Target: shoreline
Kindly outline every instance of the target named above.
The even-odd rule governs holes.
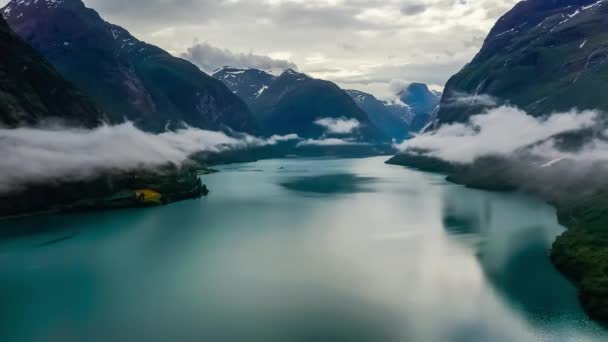
[[[608,199],[601,196],[597,199],[588,199],[588,203],[565,205],[549,199],[541,194],[531,191],[527,193],[535,196],[555,208],[558,221],[566,230],[556,238],[553,243],[548,257],[555,269],[573,284],[577,288],[579,302],[587,315],[603,327],[608,327],[608,249],[602,246],[608,246],[608,233],[603,233],[602,229],[604,218],[608,223]],[[386,164],[400,166],[421,171],[445,175],[448,182],[469,188],[486,191],[510,193],[521,191],[516,185],[504,179],[492,177],[492,172],[471,178],[471,173],[462,170],[449,163],[430,157],[407,155],[397,155],[386,161]],[[591,223],[596,223],[595,231]]]
[[[0,197],[0,222],[39,216],[68,213],[152,207],[166,205],[180,201],[200,198],[209,194],[208,188],[203,184],[199,173],[207,174],[216,171],[205,169],[200,170],[184,169],[175,169],[159,173],[142,171],[122,174],[108,174],[84,181],[67,181],[59,183],[39,184],[32,185],[25,189],[17,192],[7,194]]]

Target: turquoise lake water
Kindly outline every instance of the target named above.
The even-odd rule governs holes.
[[[441,176],[383,164],[385,157],[362,159],[305,159],[273,160],[220,167],[221,172],[203,177],[211,192],[209,197],[157,208],[38,217],[0,222],[0,341],[287,341],[429,341],[607,341],[608,333],[587,318],[579,306],[574,288],[553,268],[548,259],[550,244],[565,229],[558,225],[554,209],[539,200],[523,195],[482,192],[447,183]]]

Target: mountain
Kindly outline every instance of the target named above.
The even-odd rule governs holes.
[[[177,126],[182,122],[195,127],[210,129],[220,129],[226,126],[239,131],[254,131],[256,126],[254,118],[245,103],[220,82],[206,74],[189,62],[171,55],[162,49],[138,40],[126,30],[103,20],[95,10],[87,8],[81,0],[12,0],[1,10],[3,15],[14,31],[39,52],[67,79],[75,84],[98,103],[110,116],[113,121],[120,121],[126,118],[133,121],[140,127],[150,131],[162,131],[168,126]]]
[[[426,84],[418,83],[411,83],[410,85],[398,93],[398,95],[401,101],[409,106],[413,116],[412,122],[410,124],[410,130],[413,132],[419,132],[425,128],[432,120],[436,113],[441,99],[441,93],[429,90],[428,86]]]
[[[235,94],[245,101],[250,107],[254,106],[261,95],[277,77],[265,71],[256,69],[245,69],[229,67],[224,67],[215,71],[212,75],[215,78],[221,81]]]
[[[14,127],[20,125],[28,125],[50,120],[60,120],[67,124],[80,126],[91,127],[100,123],[103,117],[100,111],[90,100],[86,98],[71,84],[62,78],[60,74],[40,55],[13,32],[0,16],[0,88],[0,126]]]
[[[409,137],[410,125],[414,118],[409,106],[402,104],[396,104],[380,100],[370,94],[356,90],[345,90],[355,101],[361,109],[367,113],[372,123],[378,127],[387,137],[401,141]]]
[[[129,172],[107,171],[83,180],[72,179],[34,180],[8,191],[4,188],[0,193],[0,218],[38,213],[148,206],[190,198],[197,198],[208,193],[198,177],[196,169],[166,165],[161,168],[148,170],[139,169]],[[59,122],[70,126],[91,128],[100,125],[106,118],[91,100],[81,94],[75,86],[67,81],[37,52],[12,31],[4,19],[0,16],[0,106],[0,127],[14,128],[48,122],[52,123]],[[28,164],[28,160],[21,160],[19,146],[0,138],[8,148],[9,154],[2,157],[22,161],[24,166]],[[151,189],[160,196],[159,203],[149,201],[144,197],[138,196],[136,189]]]
[[[520,2],[496,23],[476,57],[447,83],[438,114],[439,125],[464,121],[486,108],[503,104],[514,105],[524,109],[529,115],[540,117],[574,108],[583,109],[598,109],[603,113],[608,112],[608,100],[604,90],[608,84],[608,0],[527,0]],[[475,188],[504,191],[518,190],[539,196],[556,207],[559,222],[568,228],[553,244],[550,254],[553,264],[577,287],[582,306],[590,316],[604,324],[608,323],[608,186],[603,181],[607,167],[601,158],[591,166],[582,159],[574,158],[561,160],[556,164],[540,162],[534,158],[525,158],[528,149],[521,149],[510,157],[492,156],[481,158],[469,165],[452,164],[414,151],[396,156],[389,163],[409,166],[429,171],[446,173],[451,181]],[[554,140],[566,150],[577,151],[593,134],[591,129],[560,136]]]
[[[235,93],[242,97],[249,105],[266,134],[286,134],[295,133],[304,138],[316,139],[320,137],[337,136],[355,138],[361,141],[371,142],[376,141],[386,141],[387,137],[375,126],[367,115],[347,93],[332,82],[316,79],[290,69],[277,76],[259,70],[251,69],[221,68],[212,75],[221,80]],[[356,120],[359,126],[350,134],[332,133],[317,122],[322,119],[345,120]]]
[[[438,116],[440,123],[465,121],[485,107],[487,101],[479,101],[481,95],[491,102],[512,104],[522,108],[532,115],[540,116],[557,111],[567,111],[573,108],[608,110],[608,100],[603,91],[608,83],[608,2],[603,0],[529,0],[520,2],[498,21],[487,37],[481,50],[472,61],[448,81]]]

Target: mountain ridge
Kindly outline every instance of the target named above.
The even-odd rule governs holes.
[[[10,127],[25,125],[34,125],[51,120],[59,121],[64,124],[76,126],[93,127],[105,121],[105,116],[90,99],[86,98],[75,86],[67,81],[38,53],[12,31],[4,19],[0,15],[0,76],[0,124]]]
[[[45,57],[64,77],[78,86],[107,112],[113,122],[119,122],[126,118],[134,122],[141,128],[156,132],[185,124],[199,128],[219,130],[227,127],[239,131],[254,132],[256,128],[255,120],[244,102],[222,84],[186,60],[175,57],[160,48],[138,40],[122,27],[107,22],[94,10],[86,7],[82,0],[12,0],[0,11],[15,32]]]
[[[304,138],[316,139],[323,136],[333,136],[317,123],[321,119],[356,120],[361,125],[352,133],[360,140],[372,142],[388,141],[388,138],[374,124],[368,116],[346,92],[333,83],[328,81],[317,79],[292,69],[287,69],[277,77],[265,71],[257,69],[235,68],[225,67],[217,70],[212,76],[222,81],[236,94],[242,97],[251,108],[266,134],[286,134],[295,133]]]
[[[411,124],[414,119],[414,115],[411,111],[410,107],[404,104],[391,103],[377,99],[374,95],[357,90],[351,89],[345,91],[355,100],[359,107],[367,113],[371,121],[385,133],[389,137],[398,141],[402,141],[409,137]]]
[[[471,116],[481,112],[488,107],[483,101],[476,101],[476,97],[485,96],[497,105],[507,104],[519,107],[534,116],[544,116],[553,112],[568,111],[572,108],[608,110],[608,100],[599,89],[605,86],[608,73],[608,2],[604,0],[559,0],[553,1],[530,0],[520,2],[510,11],[500,18],[488,35],[479,53],[459,72],[447,81],[438,116],[439,124],[465,121]]]

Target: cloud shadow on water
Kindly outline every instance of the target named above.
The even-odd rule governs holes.
[[[325,175],[321,175],[300,177],[290,178],[280,183],[281,186],[289,190],[306,193],[321,194],[325,195],[336,194],[349,194],[370,192],[374,192],[372,185],[377,182],[377,179],[372,177],[363,177],[352,174],[329,174]]]

